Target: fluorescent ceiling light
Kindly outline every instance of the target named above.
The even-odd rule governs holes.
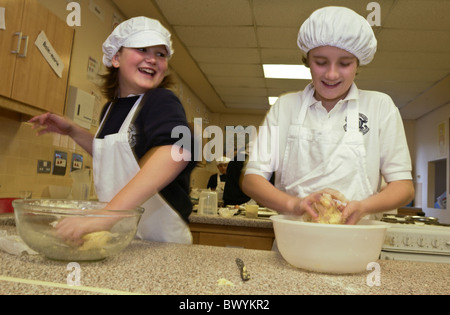
[[[269,101],[269,103],[271,106],[275,104],[275,103],[278,99],[278,97],[268,97]]]
[[[292,65],[270,64],[264,64],[263,67],[265,78],[288,79],[300,79],[311,80],[311,76],[310,69],[302,65]]]

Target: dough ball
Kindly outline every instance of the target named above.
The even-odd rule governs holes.
[[[112,233],[108,231],[98,231],[100,232],[95,232],[84,235],[82,238],[84,242],[82,246],[79,247],[79,250],[82,250],[100,249],[104,248],[112,237]]]
[[[304,221],[309,222],[313,222],[327,224],[343,224],[345,223],[342,217],[342,214],[338,207],[343,203],[341,201],[333,198],[331,194],[327,193],[323,193],[319,201],[320,202],[314,202],[312,206],[314,210],[318,213],[318,219],[314,220],[309,214],[304,214]]]

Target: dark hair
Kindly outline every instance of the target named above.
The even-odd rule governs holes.
[[[305,66],[305,67],[309,68],[310,67],[309,64],[309,60],[308,55],[303,55],[302,57],[302,61]]]
[[[106,100],[111,101],[115,99],[118,95],[118,68],[111,67],[107,67],[107,72],[104,74],[100,75],[103,79],[102,90],[101,88],[102,94],[108,99]]]
[[[119,89],[119,69],[112,67],[107,67],[107,71],[104,75],[100,75],[103,79],[103,84],[101,89],[102,93],[110,102],[120,96],[118,95]],[[173,88],[175,84],[171,74],[166,75],[158,87],[163,88],[169,89]]]

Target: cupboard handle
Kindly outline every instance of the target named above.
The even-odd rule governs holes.
[[[23,36],[22,39],[25,39],[25,46],[23,54],[21,54],[17,57],[23,58],[26,58],[27,56],[28,44],[29,40],[29,36]]]
[[[17,32],[13,34],[15,35],[13,36],[18,36],[18,38],[16,50],[10,52],[13,54],[19,54],[21,45],[22,37],[22,32]]]

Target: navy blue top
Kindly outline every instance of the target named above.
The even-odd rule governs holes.
[[[172,139],[172,129],[178,126],[188,126],[184,109],[179,99],[172,91],[162,88],[157,88],[147,92],[143,99],[140,107],[134,117],[134,121],[130,127],[129,132],[129,142],[138,162],[150,149],[160,146],[172,145],[178,142],[182,137],[179,133],[175,133]],[[189,195],[190,175],[196,163],[192,157],[190,162],[186,168],[170,183],[166,187],[160,191],[160,194],[172,208],[178,212],[183,219],[187,222],[192,210],[192,205]],[[107,135],[118,133],[126,117],[137,100],[139,96],[120,98],[113,102],[102,128],[98,134],[98,138],[102,139]],[[109,106],[109,103],[103,110],[101,117],[102,120]],[[193,148],[193,135],[191,131],[190,135],[191,151]]]

